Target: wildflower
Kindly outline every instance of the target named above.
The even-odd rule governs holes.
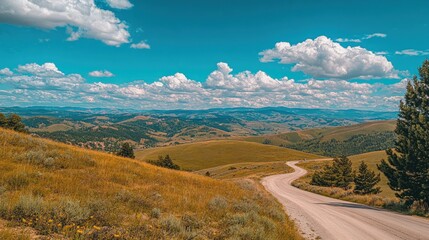
[[[114,234],[115,239],[116,238],[119,238],[120,236],[119,232],[118,234]]]
[[[52,223],[53,221],[54,220],[50,219],[49,218],[48,223]]]
[[[22,218],[22,222],[25,223],[27,222],[25,218]]]
[[[99,227],[95,225],[92,227],[96,230],[101,230],[101,227]]]
[[[76,231],[78,232],[76,233],[83,234],[83,230],[80,229]]]

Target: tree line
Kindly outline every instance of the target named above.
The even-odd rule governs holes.
[[[312,177],[310,184],[315,185],[327,187],[338,187],[347,190],[351,188],[351,184],[354,183],[353,193],[364,195],[369,194],[376,194],[381,192],[380,188],[376,186],[380,179],[380,174],[377,175],[374,171],[369,170],[367,164],[362,161],[359,166],[358,171],[353,171],[352,162],[346,157],[342,157],[338,158],[335,158],[331,164],[324,166],[323,170],[315,172]]]

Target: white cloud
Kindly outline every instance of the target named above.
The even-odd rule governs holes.
[[[112,77],[115,75],[109,71],[105,70],[95,70],[97,71],[93,71],[89,73],[90,76],[95,77]]]
[[[420,56],[429,55],[429,50],[423,50],[425,51],[420,50],[410,49],[404,49],[406,50],[396,51],[395,54],[400,55],[416,56]]]
[[[386,38],[387,36],[387,34],[381,33],[372,33],[374,34],[369,34],[362,38],[364,39],[379,38]]]
[[[363,37],[359,38],[337,38],[336,41],[339,42],[347,42],[360,43],[364,40],[367,40],[373,38],[383,38],[387,37],[387,34],[381,33],[375,33],[371,34],[368,34]]]
[[[36,76],[49,77],[59,76],[63,76],[64,74],[58,69],[54,63],[45,63],[41,65],[39,65],[35,63],[29,63],[31,64],[27,64],[20,66],[18,66],[17,70],[22,73],[32,74]]]
[[[294,71],[301,71],[314,77],[352,79],[361,78],[365,79],[374,78],[398,78],[397,72],[393,67],[392,63],[387,60],[384,56],[377,55],[372,52],[360,47],[350,47],[344,48],[339,44],[324,36],[320,36],[314,40],[310,39],[292,46],[289,42],[278,42],[273,49],[266,50],[260,53],[261,57],[261,62],[271,62],[277,59],[283,64],[295,64],[292,69]]]
[[[94,0],[2,0],[0,7],[0,22],[10,23],[20,25],[29,26],[47,29],[54,29],[60,27],[67,27],[70,36],[68,40],[73,41],[82,37],[96,39],[100,40],[109,45],[118,46],[124,43],[128,43],[130,35],[128,31],[128,27],[124,22],[117,18],[113,12],[99,8],[95,5]]]
[[[398,100],[402,98],[407,80],[406,78],[395,84],[386,85],[382,84],[357,83],[338,79],[319,80],[313,79],[297,82],[286,77],[280,79],[274,78],[261,71],[254,73],[247,71],[234,74],[232,68],[226,63],[217,63],[217,68],[207,78],[205,82],[199,82],[188,78],[182,73],[177,73],[171,76],[165,76],[152,83],[138,81],[122,84],[103,83],[99,82],[89,83],[79,74],[63,74],[52,62],[40,65],[34,64],[28,64],[18,67],[19,71],[8,76],[4,75],[0,76],[0,99],[13,99],[15,105],[50,105],[58,103],[62,105],[96,106],[144,109],[172,109],[176,108],[191,109],[222,107],[255,107],[278,106],[314,108],[344,108],[377,109],[384,110],[397,108]],[[4,105],[10,101],[0,101]]]
[[[134,49],[150,49],[150,45],[143,41],[140,42],[135,44],[136,43],[131,44],[131,46],[130,47]]]
[[[9,68],[3,68],[5,69],[0,69],[0,75],[6,75],[10,76],[14,74],[13,73]]]
[[[341,38],[337,38],[336,41],[339,42],[349,42],[360,43],[361,41],[361,39],[357,39]]]
[[[110,7],[120,9],[128,9],[133,7],[133,3],[132,5],[128,0],[106,0]]]

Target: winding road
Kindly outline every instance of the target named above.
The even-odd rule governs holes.
[[[296,171],[292,173],[276,175],[265,177],[262,182],[266,189],[270,192],[282,203],[290,217],[295,221],[301,232],[306,239],[332,239],[349,240],[360,239],[364,240],[377,239],[383,240],[404,239],[429,239],[429,220],[419,217],[403,215],[385,210],[374,208],[368,206],[331,198],[301,190],[292,186],[291,183],[295,180],[305,175],[307,171],[295,165],[300,161],[286,162],[291,167]]]

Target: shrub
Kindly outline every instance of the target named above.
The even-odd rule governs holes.
[[[159,218],[161,215],[161,210],[158,208],[153,208],[151,211],[150,216],[153,218]]]
[[[13,211],[13,216],[15,219],[30,218],[34,218],[42,214],[45,209],[44,202],[42,198],[37,196],[29,195],[24,195],[19,198],[19,199],[17,203],[13,208],[12,213]]]
[[[180,170],[180,167],[176,164],[174,164],[174,163],[168,154],[165,157],[161,156],[160,155],[157,161],[148,161],[148,163],[161,167],[167,168],[170,169]]]
[[[57,219],[64,225],[73,223],[77,224],[81,224],[86,220],[90,218],[91,212],[89,208],[81,205],[79,201],[75,201],[70,199],[63,199],[56,205],[52,211],[53,218]]]
[[[166,217],[161,219],[160,221],[162,229],[166,231],[168,234],[173,235],[179,234],[182,231],[181,220],[172,215],[170,215]]]
[[[214,210],[219,210],[227,208],[228,204],[227,200],[224,197],[220,196],[216,196],[211,199],[208,204],[209,208],[209,209]]]
[[[28,175],[29,174],[18,172],[13,172],[7,176],[6,177],[5,182],[9,190],[18,190],[25,187],[29,185],[30,181]]]

